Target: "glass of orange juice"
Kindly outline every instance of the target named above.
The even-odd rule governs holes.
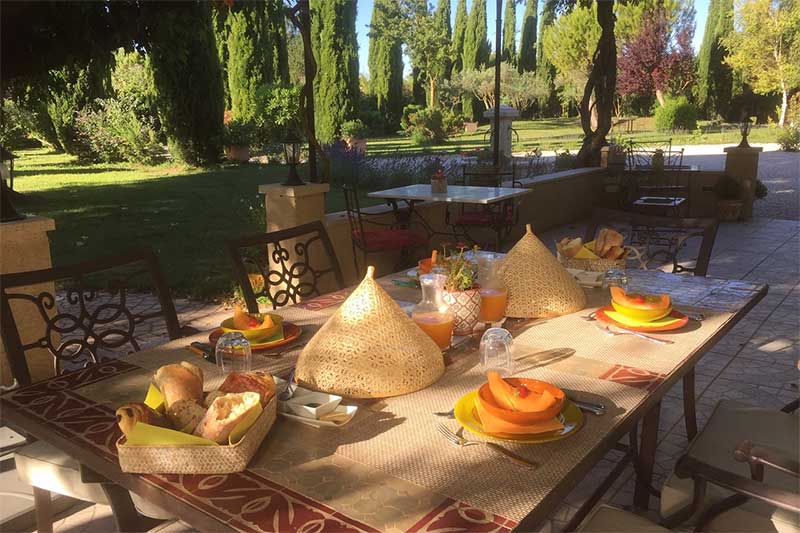
[[[507,300],[507,291],[503,284],[498,271],[500,263],[500,261],[497,255],[489,252],[480,252],[478,255],[478,279],[481,287],[479,291],[481,296],[481,306],[480,310],[479,321],[486,323],[493,323],[502,321],[505,315]]]
[[[442,296],[446,276],[439,274],[425,274],[420,276],[420,283],[423,295],[422,300],[412,309],[412,319],[427,335],[431,337],[440,349],[445,349],[449,347],[451,342],[454,324],[454,317],[451,309]]]

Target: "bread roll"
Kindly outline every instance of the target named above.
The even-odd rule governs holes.
[[[276,386],[272,376],[262,372],[249,372],[243,373],[235,372],[231,372],[219,388],[219,392],[228,393],[254,392],[259,394],[262,406],[265,406],[274,395]]]
[[[625,255],[626,251],[623,246],[612,246],[609,250],[603,257],[605,259],[616,260],[621,258]]]
[[[215,390],[217,391],[212,391],[206,394],[205,399],[203,404],[207,409],[212,405],[215,399],[219,397],[224,395],[225,393],[219,390]]]
[[[214,441],[220,444],[226,444],[230,434],[236,426],[245,416],[248,412],[260,402],[260,394],[253,392],[245,392],[241,393],[228,393],[215,399],[198,426],[194,429],[194,434]]]
[[[169,419],[175,429],[185,433],[192,433],[203,418],[207,411],[204,407],[193,400],[178,400],[168,407],[166,411],[167,418]]]
[[[611,248],[615,246],[622,247],[624,240],[624,236],[618,232],[610,228],[601,228],[597,236],[595,244],[595,253],[600,257],[605,257]]]
[[[163,415],[141,402],[134,402],[125,404],[117,409],[116,413],[118,424],[124,435],[128,435],[133,429],[136,424],[140,422],[161,427],[169,427],[169,423]]]
[[[173,364],[160,367],[156,373],[154,378],[156,385],[162,393],[167,408],[178,401],[185,400],[191,400],[196,403],[201,404],[203,400],[203,379],[202,370],[197,366],[187,362],[183,362],[180,364]]]
[[[569,258],[573,258],[580,250],[583,246],[582,240],[580,237],[573,239],[566,237],[559,242],[559,247],[561,252],[565,257]]]

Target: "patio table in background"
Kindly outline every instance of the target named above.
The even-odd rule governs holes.
[[[440,232],[433,229],[428,221],[414,208],[416,203],[427,201],[433,201],[457,204],[481,205],[486,206],[515,199],[531,193],[531,189],[503,187],[488,187],[448,185],[446,193],[433,194],[429,184],[415,184],[406,186],[368,193],[367,197],[384,199],[393,209],[399,221],[406,222],[415,214],[425,228],[429,236],[436,235],[456,236],[455,232],[451,233]],[[398,206],[399,201],[405,202],[409,207],[407,214],[401,218]],[[499,248],[503,227],[498,226],[492,228],[497,234],[497,244]]]
[[[661,400],[692,366],[766,294],[765,284],[674,275],[655,271],[630,271],[630,289],[670,293],[677,309],[703,312],[705,319],[677,332],[659,334],[674,340],[673,346],[656,345],[632,336],[609,338],[582,317],[609,300],[605,290],[588,289],[589,307],[578,313],[551,319],[512,321],[516,350],[534,352],[556,348],[575,349],[574,355],[543,367],[519,369],[515,374],[549,381],[567,390],[572,397],[606,404],[605,416],[587,416],[583,427],[575,434],[558,442],[531,445],[505,444],[516,453],[542,465],[532,472],[481,447],[460,448],[447,444],[436,431],[437,418],[431,412],[449,409],[460,396],[478,387],[486,378],[477,364],[476,339],[471,337],[446,353],[447,369],[442,379],[422,391],[393,398],[358,402],[361,408],[353,421],[338,430],[316,429],[280,418],[245,472],[225,475],[133,475],[120,472],[115,444],[120,435],[113,410],[124,402],[141,400],[157,367],[184,359],[198,363],[207,375],[206,388],[215,388],[222,378],[217,369],[184,348],[192,340],[203,340],[205,335],[178,340],[148,351],[12,391],[0,397],[4,418],[13,426],[58,447],[104,477],[135,492],[200,530],[235,529],[261,531],[307,529],[350,531],[509,530],[535,530],[606,453],[638,423],[643,421],[641,479],[635,499],[640,506],[648,505],[646,485],[652,472]],[[313,334],[346,298],[349,288],[279,310],[285,319],[302,326],[307,337]],[[255,357],[255,368],[282,375],[295,364],[299,348],[278,358]],[[418,301],[419,291],[391,283],[394,275],[379,280],[392,297],[401,303]],[[444,420],[453,430],[457,423]]]

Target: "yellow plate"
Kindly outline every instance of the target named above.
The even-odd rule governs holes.
[[[467,430],[472,433],[483,437],[497,440],[524,443],[543,443],[562,439],[578,431],[583,424],[584,420],[583,413],[569,400],[564,401],[564,407],[559,417],[565,428],[559,431],[553,431],[533,435],[501,436],[485,433],[482,426],[474,411],[474,406],[478,391],[471,391],[460,398],[455,404],[454,413],[456,420]]]

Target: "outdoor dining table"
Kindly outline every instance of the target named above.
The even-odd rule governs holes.
[[[515,199],[532,193],[532,189],[505,187],[491,187],[460,185],[448,185],[445,193],[433,193],[430,184],[415,184],[385,190],[367,193],[367,197],[384,199],[392,207],[398,221],[407,225],[415,214],[425,229],[429,237],[436,235],[444,235],[450,237],[456,237],[455,233],[446,233],[435,230],[430,223],[415,207],[416,203],[434,201],[456,204],[488,206],[494,204],[511,201]],[[500,245],[501,235],[506,228],[504,222],[502,227],[492,227],[497,234],[497,249]],[[408,210],[401,210],[397,203],[401,201],[407,204]]]
[[[533,530],[542,524],[599,460],[638,423],[643,422],[637,503],[646,506],[658,430],[659,406],[666,393],[767,293],[767,286],[744,281],[673,275],[657,271],[630,271],[629,284],[632,290],[670,293],[676,309],[705,316],[676,332],[652,334],[675,342],[661,346],[633,336],[607,336],[585,317],[599,306],[608,304],[607,290],[586,288],[589,306],[580,312],[556,318],[506,321],[514,336],[515,354],[569,348],[575,354],[547,365],[518,366],[514,374],[548,381],[565,390],[571,398],[603,403],[608,411],[602,416],[586,415],[583,426],[574,434],[557,442],[533,444],[502,443],[513,452],[540,465],[535,470],[522,467],[483,446],[459,447],[448,444],[435,428],[440,421],[455,430],[458,423],[432,414],[452,408],[458,398],[480,386],[486,378],[478,363],[477,337],[461,337],[445,354],[447,366],[443,378],[423,390],[398,397],[353,402],[361,407],[352,421],[337,429],[319,429],[279,418],[248,467],[241,473],[218,475],[127,474],[120,471],[115,443],[120,437],[114,414],[116,407],[128,401],[141,401],[157,367],[188,359],[204,368],[207,390],[221,383],[220,371],[186,348],[192,340],[206,340],[204,333],[11,391],[0,397],[1,414],[11,426],[60,448],[90,469],[168,511],[199,530],[285,531],[305,528],[342,531],[404,531],[461,530],[480,531]],[[350,288],[279,309],[285,319],[302,326],[306,341],[346,299]],[[255,356],[255,368],[284,376],[296,362],[300,347],[275,357]],[[380,278],[380,283],[403,308],[419,300],[419,291],[393,282],[401,273]]]

